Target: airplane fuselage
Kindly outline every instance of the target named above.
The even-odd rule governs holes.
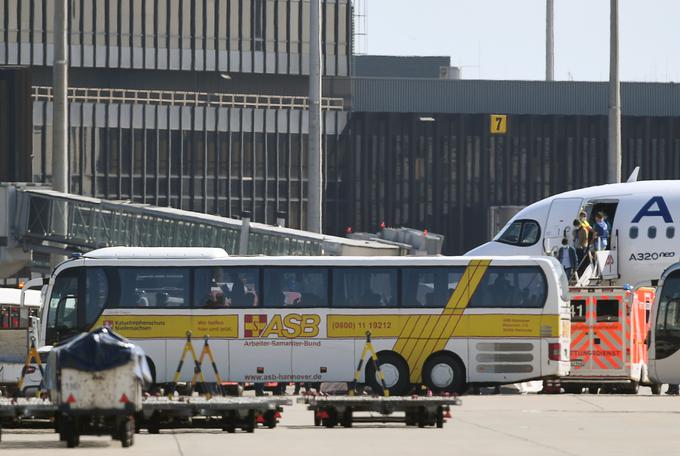
[[[680,260],[680,232],[677,226],[680,222],[680,180],[644,181],[598,186],[575,190],[552,196],[528,206],[516,214],[496,236],[493,240],[470,251],[467,255],[554,255],[565,237],[571,245],[573,241],[574,220],[582,209],[588,212],[592,224],[596,212],[604,213],[610,230],[609,249],[611,257],[608,261],[616,262],[618,275],[609,278],[614,285],[634,284],[657,279],[668,266]]]

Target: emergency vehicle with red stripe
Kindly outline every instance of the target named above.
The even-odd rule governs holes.
[[[571,288],[571,348],[570,352],[571,370],[568,376],[561,379],[562,386],[567,393],[580,393],[585,387],[593,394],[600,389],[609,392],[637,393],[640,385],[651,386],[653,394],[659,394],[661,385],[652,383],[648,374],[647,336],[649,331],[651,311],[655,296],[655,289],[647,287],[633,288],[629,286],[622,287],[605,287]]]

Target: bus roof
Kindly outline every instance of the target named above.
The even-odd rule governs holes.
[[[213,259],[228,258],[228,254],[224,249],[218,248],[194,247],[109,247],[92,251],[83,255],[84,258],[101,259]]]
[[[550,263],[553,259],[549,257],[509,256],[487,257],[449,256],[404,256],[398,257],[384,256],[228,256],[224,250],[212,248],[149,248],[116,247],[96,250],[83,255],[84,262],[69,262],[72,266],[87,264],[100,266],[105,264],[107,260],[128,260],[115,265],[160,266],[167,260],[176,259],[171,265],[196,266],[222,265],[227,266],[247,265],[254,266],[369,266],[433,266],[455,264],[467,264],[473,260],[491,260],[495,264],[523,264]]]

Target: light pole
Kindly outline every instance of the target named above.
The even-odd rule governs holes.
[[[554,0],[546,0],[546,75],[545,77],[546,81],[554,81]]]
[[[321,63],[320,8],[320,0],[310,0],[310,32],[309,103],[308,110],[309,120],[308,143],[308,192],[307,215],[307,230],[318,233],[322,233],[322,161],[321,138]]]
[[[69,161],[68,134],[67,130],[68,124],[68,106],[67,101],[68,69],[67,29],[66,24],[68,0],[55,0],[54,31],[53,89],[52,141],[52,184],[53,190],[63,193],[69,193],[69,180],[68,169]],[[55,201],[55,209],[52,221],[52,231],[57,235],[62,235],[66,238],[68,228],[67,224],[68,216],[68,203],[64,201]],[[52,254],[50,260],[52,266],[54,267],[65,259],[64,255]]]
[[[618,37],[619,32],[618,23],[618,0],[610,0],[610,64],[609,87],[609,125],[607,179],[609,183],[617,183],[621,181],[621,108],[618,46],[619,48]]]
[[[67,0],[55,0],[54,33],[53,89],[53,119],[52,132],[53,136],[52,153],[52,183],[54,191],[68,193],[69,189],[68,180],[68,147],[67,124],[67,101],[68,55],[66,35]]]

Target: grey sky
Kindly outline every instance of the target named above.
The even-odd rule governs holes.
[[[463,78],[504,79],[543,79],[545,74],[545,0],[359,0],[365,2],[367,32],[366,51],[371,54],[416,55],[447,55],[452,57],[452,64],[463,66]],[[620,63],[621,79],[628,81],[680,81],[680,0],[620,0]],[[555,78],[562,80],[608,80],[609,56],[609,0],[555,0]]]

